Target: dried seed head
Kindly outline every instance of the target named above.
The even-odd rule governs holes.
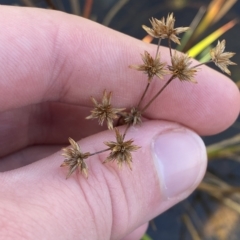
[[[173,76],[173,78],[179,78],[179,80],[184,81],[189,81],[195,83],[197,83],[194,77],[197,71],[197,69],[193,67],[190,66],[192,62],[190,57],[188,55],[184,54],[178,54],[175,50],[175,52],[171,59],[172,66],[170,66],[168,67],[171,72]]]
[[[90,119],[97,118],[100,125],[103,125],[103,123],[106,119],[107,123],[108,129],[113,129],[113,120],[117,118],[118,118],[117,112],[118,113],[124,110],[126,108],[113,108],[111,104],[111,98],[112,94],[110,91],[108,94],[106,90],[104,90],[102,101],[102,103],[98,103],[93,97],[91,99],[94,105],[94,109],[91,111],[91,115],[87,117],[86,118],[86,119]]]
[[[62,167],[67,166],[69,169],[69,171],[66,178],[70,177],[73,172],[78,169],[84,174],[87,179],[88,175],[88,168],[84,160],[84,159],[88,158],[90,154],[89,152],[85,153],[82,153],[78,144],[71,138],[69,138],[69,141],[71,145],[71,147],[67,148],[62,148],[63,152],[62,156],[66,157],[65,158],[64,162],[62,163],[60,167]]]
[[[133,69],[135,69],[139,71],[142,71],[148,75],[148,80],[150,83],[152,79],[155,75],[156,76],[161,79],[163,78],[163,76],[169,73],[165,67],[166,65],[166,63],[160,61],[160,53],[154,60],[152,57],[147,51],[144,51],[144,54],[141,54],[144,64],[140,65],[130,65],[129,67]]]
[[[217,66],[224,72],[230,75],[231,75],[231,73],[227,67],[229,65],[235,65],[237,64],[233,62],[228,59],[232,57],[236,54],[232,52],[224,52],[225,48],[226,41],[224,40],[223,40],[220,42],[219,40],[217,45],[215,48],[211,49],[210,53],[212,61],[214,62],[216,66]]]
[[[125,124],[134,125],[141,124],[142,122],[141,117],[141,113],[137,108],[133,107],[130,112],[131,113],[125,113],[124,120]]]
[[[174,42],[180,45],[180,42],[178,37],[176,36],[179,34],[188,30],[190,28],[188,27],[184,27],[174,28],[175,19],[173,15],[173,13],[167,15],[166,22],[164,16],[161,21],[155,18],[152,18],[150,21],[152,28],[150,28],[144,25],[142,26],[145,31],[150,35],[155,38],[159,38],[163,39],[168,38]]]
[[[134,151],[135,151],[141,147],[131,144],[133,143],[133,140],[124,141],[124,138],[122,134],[120,134],[118,129],[116,128],[115,127],[116,141],[117,142],[115,142],[112,141],[103,143],[109,147],[111,151],[110,154],[104,162],[105,163],[107,162],[116,160],[119,167],[120,169],[125,162],[129,167],[131,169],[132,169],[131,165],[132,161],[132,156],[131,152]]]

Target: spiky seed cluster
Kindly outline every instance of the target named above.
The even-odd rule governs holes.
[[[144,64],[140,65],[130,65],[129,67],[133,69],[135,69],[139,71],[142,71],[148,75],[148,82],[152,82],[151,81],[154,76],[156,76],[161,79],[162,79],[164,75],[168,74],[168,71],[165,69],[166,63],[160,61],[160,55],[159,53],[155,59],[146,51],[144,51],[144,54],[141,54],[142,58]]]
[[[108,94],[106,90],[104,90],[104,91],[101,104],[100,102],[99,104],[93,97],[91,99],[94,105],[94,109],[91,111],[91,115],[85,118],[88,119],[92,119],[97,118],[100,125],[103,125],[104,121],[106,120],[108,128],[109,129],[113,129],[113,123],[114,119],[118,118],[117,112],[118,113],[124,110],[126,108],[113,108],[111,104],[111,98],[112,94],[110,91]]]
[[[178,54],[175,50],[173,57],[172,55],[171,61],[172,65],[168,67],[172,74],[173,78],[179,78],[179,80],[184,81],[189,81],[194,83],[198,83],[197,82],[194,78],[195,74],[196,74],[197,70],[196,68],[190,66],[192,62],[190,57],[188,55],[184,54]]]
[[[196,83],[195,76],[198,67],[204,63],[195,66],[191,66],[192,62],[190,57],[185,54],[181,54],[176,52],[172,53],[170,40],[178,44],[181,44],[177,35],[188,30],[188,27],[174,28],[175,19],[172,13],[167,16],[166,21],[164,17],[160,20],[153,18],[150,20],[152,28],[143,25],[143,29],[152,37],[159,38],[156,56],[154,59],[146,50],[142,56],[143,64],[139,65],[132,65],[129,67],[144,72],[148,77],[148,83],[137,106],[130,109],[130,112],[123,112],[124,108],[113,108],[111,104],[111,99],[112,93],[105,90],[103,94],[102,100],[100,103],[92,97],[91,99],[94,105],[94,109],[91,111],[91,115],[86,118],[89,119],[97,118],[100,125],[101,125],[106,121],[109,129],[113,129],[113,121],[118,118],[118,124],[122,122],[127,125],[124,134],[121,134],[117,128],[114,129],[115,133],[116,141],[112,141],[103,143],[109,148],[93,153],[82,153],[78,144],[73,139],[69,138],[69,140],[71,147],[63,149],[63,155],[65,159],[61,167],[66,166],[69,168],[67,178],[78,168],[87,178],[88,174],[88,169],[84,160],[90,156],[101,153],[106,151],[110,151],[109,156],[105,159],[104,163],[114,161],[116,161],[119,167],[121,168],[123,164],[127,164],[131,170],[132,158],[132,152],[140,148],[139,146],[133,145],[133,140],[124,141],[128,128],[132,125],[140,124],[142,122],[141,117],[143,113],[170,83],[173,79],[177,78],[181,81],[187,81]],[[218,41],[217,46],[210,51],[212,61],[223,71],[230,75],[230,71],[227,69],[228,65],[236,65],[235,63],[229,60],[235,53],[229,52],[224,53],[225,47],[225,39],[221,42]],[[155,76],[161,79],[165,74],[171,74],[170,78],[150,100],[146,105],[140,108],[142,102],[153,78]],[[171,60],[171,66],[166,67],[166,62],[161,62],[159,53],[160,39],[168,38]]]
[[[152,28],[150,28],[144,25],[142,26],[145,31],[150,35],[155,38],[159,38],[163,39],[168,38],[174,42],[180,45],[180,42],[177,36],[179,34],[185,32],[190,28],[188,27],[184,27],[174,28],[175,20],[173,13],[167,15],[166,22],[164,16],[161,20],[155,19],[157,18],[152,18],[150,21]]]
[[[125,113],[124,120],[125,124],[134,125],[132,126],[139,124],[143,123],[142,122],[141,117],[141,113],[137,108],[133,107],[129,113]]]
[[[69,141],[71,145],[71,147],[67,148],[63,148],[63,152],[62,156],[66,157],[65,158],[64,162],[61,165],[61,167],[67,166],[69,169],[68,173],[66,178],[70,177],[73,172],[78,169],[84,174],[87,179],[88,175],[88,168],[84,160],[84,159],[88,158],[90,154],[89,152],[85,153],[82,153],[78,144],[71,138],[69,138]]]
[[[228,68],[227,66],[230,65],[235,65],[237,64],[233,62],[228,59],[232,57],[236,54],[232,52],[224,52],[225,48],[226,41],[224,40],[220,41],[222,42],[219,41],[216,47],[210,50],[211,59],[215,64],[217,66],[224,72],[230,75],[231,75],[231,73]]]
[[[116,142],[115,142],[112,141],[103,143],[109,147],[111,151],[109,156],[108,156],[104,162],[105,163],[107,162],[116,160],[119,167],[120,169],[124,163],[126,163],[132,171],[132,165],[131,167],[132,160],[132,156],[131,152],[134,151],[135,151],[141,147],[131,144],[133,143],[133,140],[124,141],[124,137],[119,131],[116,127],[115,130],[116,138]]]

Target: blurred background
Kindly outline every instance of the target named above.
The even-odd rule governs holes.
[[[0,0],[0,4],[13,5],[55,9],[61,11],[85,17],[119,31],[147,42],[152,42],[152,40],[141,27],[142,23],[149,26],[149,18],[154,17],[159,19],[165,16],[169,13],[173,12],[177,20],[176,27],[186,26],[190,26],[191,30],[184,35],[181,35],[182,43],[177,49],[184,52],[188,52],[189,55],[203,62],[210,60],[209,50],[216,45],[218,39],[222,40],[226,39],[227,44],[226,51],[232,51],[237,53],[231,60],[239,65],[229,67],[232,74],[231,78],[240,86],[240,28],[239,24],[240,14],[240,1],[236,0],[143,0],[24,0]],[[207,173],[203,181],[195,192],[191,196],[152,221],[150,223],[148,231],[142,240],[169,240],[201,240],[240,240],[240,118],[226,131],[217,135],[203,138],[208,150],[209,162]],[[214,64],[209,65],[219,71]]]

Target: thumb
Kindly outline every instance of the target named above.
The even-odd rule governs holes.
[[[6,232],[10,231],[14,239],[49,239],[121,239],[154,217],[188,196],[196,187],[203,177],[206,167],[206,150],[200,137],[193,132],[177,124],[160,121],[149,121],[143,123],[141,127],[131,127],[127,133],[126,140],[133,139],[135,144],[142,147],[133,154],[133,167],[132,171],[125,165],[120,171],[115,162],[102,164],[109,153],[105,152],[87,159],[89,171],[89,178],[85,179],[81,174],[74,173],[69,179],[64,180],[68,170],[59,167],[63,160],[59,152],[42,160],[22,168],[1,174],[0,179],[1,184],[0,189],[1,196],[0,211],[4,212],[3,225]],[[114,141],[114,135],[112,131],[105,131],[81,140],[79,143],[84,152],[95,152],[104,148],[103,141]]]

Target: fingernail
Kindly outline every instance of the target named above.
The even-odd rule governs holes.
[[[174,129],[165,131],[157,136],[154,141],[154,152],[156,164],[160,179],[162,189],[162,193],[167,199],[172,198],[184,198],[190,194],[196,187],[199,182],[202,178],[205,172],[207,159],[206,149],[202,140],[197,134],[187,129],[183,128]]]

